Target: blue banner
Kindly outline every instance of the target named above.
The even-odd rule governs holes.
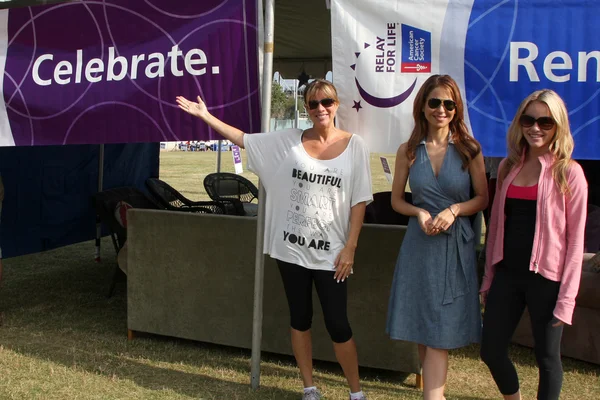
[[[598,1],[565,0],[558,2],[543,0],[499,1],[475,0],[470,15],[465,48],[465,82],[467,102],[472,130],[483,146],[484,154],[491,156],[505,155],[505,134],[521,101],[533,91],[546,88],[556,91],[564,100],[568,108],[572,133],[576,142],[574,157],[582,159],[600,159],[600,37],[597,33]]]
[[[407,141],[413,128],[412,110],[414,97],[425,80],[433,74],[449,74],[456,80],[466,100],[466,122],[476,138],[480,141],[485,156],[503,156],[506,152],[506,132],[521,101],[534,91],[546,88],[555,90],[566,102],[575,143],[574,157],[580,159],[600,159],[600,38],[596,31],[599,1],[578,0],[441,0],[422,2],[407,2],[383,0],[332,0],[332,35],[333,75],[341,101],[338,116],[341,128],[361,135],[372,152],[394,153],[400,144]]]

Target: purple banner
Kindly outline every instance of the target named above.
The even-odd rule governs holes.
[[[242,159],[241,158],[240,147],[236,145],[235,145],[231,147],[232,151],[232,155],[234,164],[234,168],[236,173],[239,174],[243,173]]]
[[[4,104],[0,104],[0,146],[16,146],[205,140],[221,138],[203,123],[179,110],[174,97],[181,95],[194,100],[199,95],[204,99],[213,115],[247,132],[260,131],[260,121],[257,55],[257,20],[256,0],[213,0],[191,1],[156,0],[82,0],[62,4],[5,10],[0,11],[0,44],[0,83],[3,93]]]
[[[233,146],[232,147],[232,152],[233,159],[235,164],[241,164],[242,162],[241,157],[240,150],[239,146],[235,145]]]

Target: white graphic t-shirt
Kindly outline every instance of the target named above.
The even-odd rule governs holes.
[[[369,153],[361,137],[353,135],[343,153],[331,160],[319,160],[312,157],[306,152],[301,142],[302,130],[289,129],[267,133],[244,135],[244,143],[247,153],[249,169],[258,175],[267,192],[264,248],[264,252],[279,260],[296,264],[310,269],[333,270],[335,259],[345,245],[349,234],[350,208],[358,203],[372,201]]]

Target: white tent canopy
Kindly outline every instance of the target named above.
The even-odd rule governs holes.
[[[312,78],[323,78],[327,72],[332,70],[331,25],[331,17],[327,0],[276,0],[275,5],[274,51],[273,60],[273,70],[278,72],[285,78],[296,79],[304,72]]]

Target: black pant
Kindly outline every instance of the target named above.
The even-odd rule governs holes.
[[[527,305],[530,314],[534,343],[534,350],[539,370],[538,399],[559,399],[562,384],[563,374],[560,352],[560,344],[563,328],[551,326],[557,321],[553,314],[561,282],[550,281],[538,274],[524,270],[512,270],[499,265],[488,295],[483,322],[483,328],[481,348],[481,358],[487,365],[502,395],[515,394],[519,389],[518,375],[508,356],[509,343]]]
[[[299,331],[306,331],[311,328],[313,312],[312,303],[312,285],[314,281],[323,312],[326,327],[333,342],[338,343],[344,343],[352,338],[352,333],[347,316],[347,281],[338,283],[333,279],[334,271],[313,270],[279,260],[276,260],[280,271],[290,311],[291,327]]]

